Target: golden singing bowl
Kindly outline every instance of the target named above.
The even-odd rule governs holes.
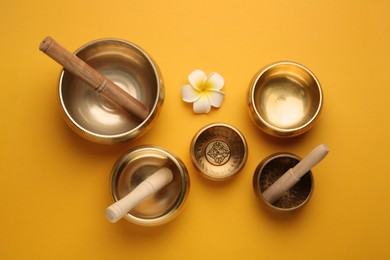
[[[190,180],[188,172],[183,162],[176,156],[164,149],[154,146],[146,145],[133,148],[122,156],[116,163],[112,172],[110,183],[110,192],[113,200],[117,201],[123,198],[142,182],[159,169],[165,167],[169,168],[172,172],[173,176],[172,182],[150,197],[144,200],[126,214],[124,218],[135,224],[143,226],[154,226],[164,224],[174,219],[181,211],[185,203],[189,192],[190,184]]]
[[[70,127],[78,134],[87,139],[98,143],[109,144],[113,144],[130,140],[139,136],[146,132],[151,127],[152,123],[158,114],[164,98],[164,90],[162,82],[162,78],[157,66],[148,54],[137,46],[131,43],[120,40],[112,39],[105,39],[92,42],[82,47],[75,52],[77,56],[136,98],[148,107],[150,112],[146,119],[141,122],[130,116],[120,108],[88,86],[82,81],[65,70],[62,71],[59,83],[59,98],[64,118]]]
[[[279,62],[266,67],[257,74],[252,82],[248,97],[249,110],[254,123],[262,130],[268,134],[279,137],[291,137],[299,135],[310,129],[314,124],[320,113],[323,102],[323,96],[320,84],[314,74],[302,65],[291,62]]]
[[[310,200],[314,186],[314,182],[312,172],[310,171],[301,177],[300,181],[296,184],[280,198],[272,204],[265,200],[262,193],[286,172],[291,168],[293,168],[302,159],[292,153],[275,153],[263,159],[256,168],[253,178],[253,187],[256,195],[266,206],[269,210],[280,212],[291,212],[304,206]]]
[[[247,144],[243,135],[235,128],[229,125],[220,123],[214,123],[206,126],[197,132],[197,134],[193,137],[190,148],[191,158],[194,165],[200,172],[206,178],[217,181],[230,179],[242,169],[246,162],[247,156]]]

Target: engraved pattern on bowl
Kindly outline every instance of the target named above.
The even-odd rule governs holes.
[[[201,129],[194,137],[191,143],[191,155],[192,161],[196,168],[201,172],[204,177],[214,180],[225,180],[231,178],[241,170],[245,163],[247,158],[247,145],[245,139],[238,130],[226,124],[216,123],[207,126]]]

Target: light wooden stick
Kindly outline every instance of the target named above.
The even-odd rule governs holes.
[[[130,193],[107,208],[105,212],[106,213],[106,217],[110,222],[115,223],[141,202],[152,195],[156,193],[171,182],[173,179],[173,174],[171,170],[167,168],[161,168],[154,173],[142,182]]]
[[[328,145],[323,144],[318,146],[314,149],[303,159],[294,167],[290,169],[285,173],[276,181],[262,193],[264,199],[271,204],[280,198],[284,193],[292,188],[300,179],[304,175],[309,171],[316,165],[326,156],[329,151]]]
[[[69,72],[82,80],[99,93],[103,94],[106,97],[123,108],[137,119],[142,121],[149,115],[149,109],[137,99],[133,97],[99,72],[87,64],[78,57],[60,45],[50,37],[46,37],[40,44],[39,49],[61,65]]]

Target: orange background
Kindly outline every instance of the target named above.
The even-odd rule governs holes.
[[[390,1],[309,1],[305,0],[289,1],[201,1],[123,1],[45,1],[5,1],[1,3],[0,79],[3,85],[0,100],[1,121],[0,180],[1,185],[0,258],[7,259],[224,259],[390,259],[390,222],[390,175],[388,167],[390,140],[389,122],[390,22]],[[161,69],[165,81],[166,96],[161,112],[152,129],[140,139],[119,145],[105,146],[86,141],[71,131],[60,116],[57,98],[57,86],[61,67],[38,50],[39,43],[48,34],[72,51],[95,39],[112,37],[134,42],[150,53]],[[129,149],[142,144],[153,144],[167,149],[182,159],[190,172],[191,189],[185,208],[178,217],[166,225],[150,228],[138,227],[124,220],[112,225],[104,218],[104,210],[111,202],[108,186],[110,172],[116,160]],[[318,77],[324,92],[324,107],[317,124],[306,134],[295,139],[283,140],[268,137],[255,128],[249,117],[246,99],[251,79],[264,66],[280,60],[296,61],[309,68]],[[326,143],[332,151],[314,170],[315,187],[312,199],[304,208],[289,216],[273,215],[260,205],[252,190],[252,179],[255,168],[264,157],[276,152],[292,152],[302,157],[320,143]],[[214,122],[224,122],[237,127],[247,139],[249,148],[248,160],[242,172],[230,181],[217,184],[203,179],[195,170],[190,161],[189,146],[192,137],[201,127]],[[187,83],[187,75],[197,68],[209,73],[216,71],[224,77],[226,97],[221,109],[213,109],[208,115],[194,115],[190,105],[181,101],[180,88]]]

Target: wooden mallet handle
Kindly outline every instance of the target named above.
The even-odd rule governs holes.
[[[82,80],[99,93],[103,94],[106,97],[123,108],[137,119],[142,121],[149,115],[149,110],[145,105],[125,91],[119,87],[114,83],[96,70],[83,61],[78,57],[60,45],[50,37],[46,37],[40,44],[39,49],[50,57],[64,67],[64,69],[71,73]]]

